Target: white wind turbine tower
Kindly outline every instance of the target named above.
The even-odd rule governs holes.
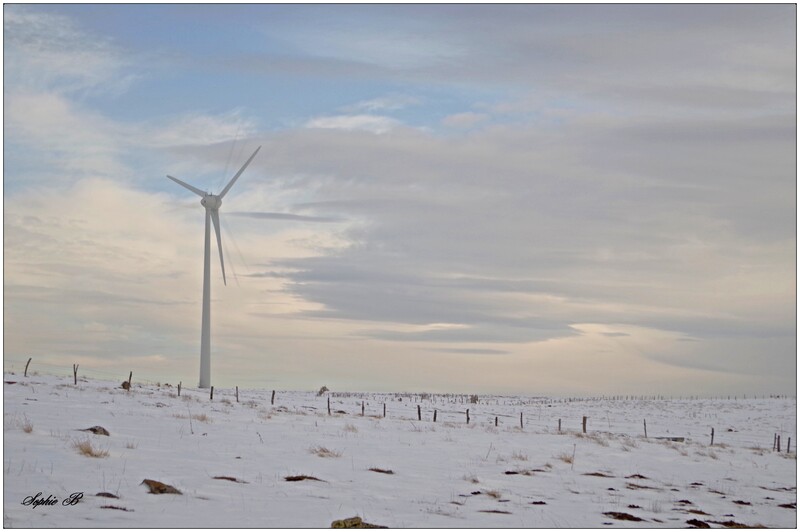
[[[200,375],[199,388],[209,388],[211,384],[210,351],[210,221],[213,221],[219,253],[224,283],[226,283],[222,246],[221,242],[219,218],[219,209],[225,196],[259,151],[261,147],[260,145],[218,195],[214,195],[194,187],[174,177],[167,175],[168,178],[198,195],[202,198],[200,203],[205,207],[205,237],[203,291],[202,318]]]

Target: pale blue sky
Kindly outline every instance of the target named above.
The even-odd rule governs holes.
[[[796,7],[792,5],[210,5],[5,5],[4,10],[4,337],[6,362],[32,356],[49,363],[106,371],[124,364],[146,379],[195,381],[198,372],[203,211],[193,197],[163,177],[170,173],[200,188],[218,191],[258,144],[264,148],[227,198],[221,212],[229,285],[223,288],[218,264],[212,264],[212,363],[214,384],[304,388],[532,393],[787,393],[796,389]]]

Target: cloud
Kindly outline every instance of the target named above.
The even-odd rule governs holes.
[[[305,127],[310,128],[327,129],[360,130],[378,134],[386,133],[399,125],[398,121],[389,117],[377,115],[359,114],[361,115],[343,115],[320,117],[312,119],[305,123]]]
[[[460,113],[447,116],[442,120],[442,124],[448,127],[461,128],[467,128],[475,125],[488,119],[488,115],[480,113],[468,112]]]
[[[217,143],[228,142],[252,136],[257,131],[256,122],[241,109],[237,109],[218,114],[191,113],[173,117],[167,121],[163,121],[159,124],[152,124],[147,127],[150,131],[142,137],[144,141],[158,147],[164,147],[188,145],[208,145]]]
[[[251,212],[230,212],[225,214],[228,216],[233,216],[246,217],[258,219],[286,220],[291,221],[328,223],[341,222],[346,220],[334,217],[310,216],[287,213]]]
[[[11,92],[27,90],[57,90],[61,92],[71,92],[102,88],[107,91],[120,92],[134,79],[127,69],[130,65],[121,52],[107,39],[83,31],[68,17],[42,12],[26,6],[8,6],[4,13],[5,68],[14,75],[5,80],[5,90]]]
[[[342,111],[349,113],[365,112],[370,113],[378,111],[395,111],[421,103],[419,99],[415,97],[401,94],[391,94],[385,96],[362,101],[343,107]]]

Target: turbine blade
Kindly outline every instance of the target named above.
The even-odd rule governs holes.
[[[210,210],[210,212],[212,219],[216,235],[218,248],[219,252],[222,271],[224,284],[227,285],[226,280],[222,246],[221,242],[219,214],[218,210]]]
[[[219,197],[221,200],[226,195],[235,182],[247,167],[261,148],[261,146],[259,146],[241,168],[234,176],[222,191],[220,192]]]
[[[206,192],[203,191],[184,182],[172,176],[168,175],[166,177],[202,197],[207,196]]]

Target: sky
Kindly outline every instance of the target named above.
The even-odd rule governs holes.
[[[228,284],[224,285],[214,242],[211,251],[212,385],[266,388],[569,395],[630,394],[700,395],[796,393],[796,5],[43,5],[5,4],[4,29],[3,325],[5,367],[28,360],[70,374],[73,362],[86,372],[196,385],[199,373],[204,211],[197,197],[164,177],[170,175],[217,194],[259,145],[262,149],[224,200],[220,213]]]

